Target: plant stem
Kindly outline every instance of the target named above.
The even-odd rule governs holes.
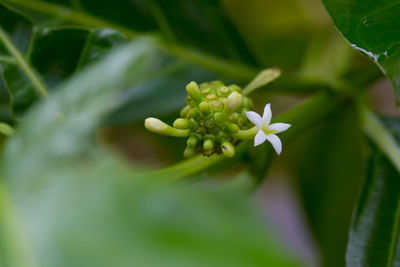
[[[400,148],[394,138],[391,134],[382,123],[376,116],[376,115],[364,107],[361,110],[362,123],[364,130],[367,135],[375,144],[389,159],[398,171],[400,172]]]
[[[144,2],[147,7],[153,16],[155,20],[160,28],[160,29],[168,39],[172,41],[176,41],[176,37],[171,26],[169,24],[162,10],[154,0],[145,0]]]
[[[33,69],[27,62],[22,55],[18,50],[13,44],[9,38],[6,32],[0,26],[0,40],[15,59],[17,63],[36,89],[40,96],[45,98],[48,94],[46,87],[40,79],[35,73]]]
[[[16,60],[12,57],[0,55],[0,62],[8,63],[12,64],[16,64]]]
[[[4,185],[0,181],[0,219],[1,231],[2,235],[1,242],[6,252],[6,260],[9,265],[7,266],[24,267],[34,267],[39,266],[33,252],[33,250],[30,244],[26,238],[25,230],[20,223],[22,221],[18,217],[16,213],[15,208],[12,203]]]
[[[159,170],[155,171],[151,171],[143,174],[143,175],[152,177],[152,176],[156,177],[159,176],[168,177],[167,180],[174,180],[196,173],[209,167],[226,158],[222,155],[218,155],[207,157],[200,155],[198,155],[190,159],[185,160],[172,166]]]

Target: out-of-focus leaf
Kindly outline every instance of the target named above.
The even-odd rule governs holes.
[[[119,51],[97,65],[78,73],[71,81],[60,88],[61,92],[33,111],[22,126],[20,131],[8,144],[6,149],[7,157],[11,162],[19,158],[20,162],[26,160],[25,167],[13,169],[17,172],[24,172],[29,170],[29,166],[36,169],[37,164],[43,164],[43,162],[64,162],[64,155],[79,155],[83,157],[89,151],[88,147],[93,147],[92,142],[86,143],[78,138],[83,139],[92,134],[95,126],[103,116],[120,105],[120,92],[138,82],[145,76],[163,67],[166,63],[155,41],[144,39],[137,42]],[[37,156],[29,158],[29,151]],[[48,149],[40,148],[46,142]],[[7,167],[6,169],[10,171],[13,167]]]
[[[362,52],[374,61],[390,79],[395,90],[396,101],[400,101],[400,48],[399,44],[400,40],[400,19],[399,15],[400,9],[400,3],[395,0],[383,0],[379,1],[371,0],[323,0],[325,6],[332,18],[337,28],[351,44],[354,48]]]
[[[127,170],[97,150],[92,141],[95,129],[108,113],[117,107],[120,101],[119,94],[133,83],[140,84],[141,78],[166,65],[156,43],[146,39],[136,41],[128,46],[118,50],[89,68],[85,69],[67,82],[45,101],[33,108],[6,147],[1,167],[4,186],[0,191],[2,198],[9,194],[12,205],[7,207],[15,210],[22,228],[15,226],[6,236],[17,237],[12,243],[2,237],[0,247],[7,263],[21,262],[32,250],[32,265],[49,266],[241,266],[299,266],[288,251],[284,251],[274,235],[262,226],[243,198],[223,192],[201,190],[192,186],[172,184],[166,185],[157,180],[139,179],[131,170]],[[21,248],[18,237],[28,241]],[[4,210],[0,209],[1,216],[12,216]]]
[[[374,148],[366,173],[366,177],[360,197],[359,202],[354,212],[347,250],[346,260],[348,266],[400,266],[400,176],[399,172],[387,157],[383,155],[383,153]],[[400,124],[398,118],[382,118],[388,129],[393,135],[397,142],[400,142]]]
[[[351,105],[342,106],[341,111],[326,119],[326,123],[320,128],[317,128],[304,138],[299,140],[298,154],[294,159],[298,176],[298,184],[311,225],[321,252],[321,265],[336,267],[345,266],[345,250],[352,209],[356,197],[355,193],[359,187],[363,173],[362,134],[357,123],[357,113]]]
[[[26,60],[26,66],[22,66],[19,61],[7,64],[4,69],[3,76],[6,85],[11,96],[13,113],[17,116],[21,116],[30,105],[38,100],[40,96],[35,84],[29,76],[27,72],[27,68],[32,68],[32,75],[36,75],[38,80],[43,80],[46,87],[51,90],[85,64],[96,59],[109,49],[116,45],[123,43],[125,39],[122,35],[117,32],[108,29],[98,30],[91,30],[83,28],[73,27],[57,27],[53,28],[42,28],[38,30],[33,34],[29,31],[19,33],[27,40],[32,39],[30,48],[22,60]],[[9,16],[17,16],[13,11],[4,9],[3,13]],[[28,20],[21,15],[14,20],[20,23]],[[12,43],[18,49],[21,43]],[[9,31],[10,38],[12,41],[12,32]]]

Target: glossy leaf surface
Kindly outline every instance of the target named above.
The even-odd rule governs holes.
[[[397,101],[400,102],[400,48],[399,44],[400,40],[400,2],[393,0],[323,0],[325,6],[332,18],[337,28],[351,44],[354,48],[360,51],[373,60],[383,71],[390,79],[394,88]]]
[[[297,183],[299,187],[307,214],[321,250],[321,265],[336,267],[345,266],[345,251],[352,210],[356,200],[355,192],[360,186],[363,174],[362,134],[358,127],[356,111],[348,104],[342,107],[341,111],[330,116],[321,127],[316,128],[308,133],[297,143],[299,150],[294,160],[297,164],[296,171],[298,178]]]

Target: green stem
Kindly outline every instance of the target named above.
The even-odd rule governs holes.
[[[156,2],[153,0],[147,0],[144,2],[148,9],[149,9],[161,30],[168,39],[172,41],[176,41],[176,37],[175,36],[172,28],[169,24],[163,12]]]
[[[16,64],[16,60],[12,57],[0,55],[0,62],[8,63],[12,64]]]
[[[241,130],[232,136],[235,138],[241,140],[250,140],[254,138],[258,131],[258,127],[255,126],[247,130]]]
[[[362,124],[365,132],[369,137],[375,144],[389,159],[398,171],[400,172],[400,148],[392,135],[386,128],[382,123],[376,116],[375,114],[365,108],[361,108]]]
[[[80,24],[89,26],[94,27],[106,27],[113,28],[125,34],[128,38],[133,38],[138,36],[138,33],[132,30],[116,24],[111,23],[105,20],[100,19],[94,16],[71,9],[65,6],[60,5],[47,2],[43,1],[31,0],[28,1],[24,0],[5,0],[9,3],[32,10],[40,13],[50,15],[72,23]]]
[[[327,94],[318,94],[307,101],[276,117],[273,121],[289,123],[293,126],[289,130],[284,132],[280,135],[282,142],[286,143],[294,139],[314,126],[325,119],[330,113],[334,111],[337,106],[342,103],[344,99]],[[232,158],[228,158],[222,155],[209,157],[200,155],[164,169],[142,173],[138,176],[145,176],[156,177],[161,176],[166,177],[170,180],[174,180],[188,176],[197,173],[226,161],[236,161],[241,158],[248,148],[248,142],[243,142],[235,148],[236,152],[235,156]]]
[[[0,241],[6,253],[6,261],[10,264],[6,266],[25,267],[34,267],[39,266],[35,257],[31,246],[27,239],[27,235],[24,228],[20,223],[21,221],[17,214],[4,185],[0,181],[0,223],[1,235],[2,237]]]
[[[219,162],[225,158],[223,155],[218,155],[207,157],[200,155],[198,155],[190,159],[185,160],[172,166],[160,170],[152,171],[143,174],[147,177],[148,176],[160,177],[159,176],[167,177],[168,180],[175,180],[201,171]]]
[[[45,97],[43,98],[47,97],[48,93],[46,88],[42,81],[40,79],[35,73],[33,69],[27,62],[22,55],[18,50],[13,44],[9,38],[6,32],[0,26],[0,40],[15,59],[17,63],[36,89],[40,96]]]
[[[176,45],[164,43],[164,45],[169,53],[174,56],[206,68],[213,71],[233,77],[239,80],[247,81],[252,79],[258,73],[257,69],[246,65],[229,61],[224,60],[214,55],[209,55],[196,50],[191,49]]]

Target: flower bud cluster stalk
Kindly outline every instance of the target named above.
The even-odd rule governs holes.
[[[184,153],[184,157],[189,157],[197,153],[201,153],[208,156],[214,154],[223,154],[229,157],[234,156],[235,152],[234,146],[240,142],[240,139],[250,139],[245,133],[249,132],[253,138],[255,133],[247,131],[253,126],[246,116],[246,112],[250,110],[253,106],[251,99],[243,95],[240,87],[236,85],[225,86],[221,81],[205,82],[199,85],[195,82],[190,82],[186,87],[188,95],[186,101],[186,106],[180,111],[180,118],[175,120],[172,127],[161,121],[155,118],[148,118],[145,122],[145,127],[149,130],[159,134],[180,137],[187,137],[186,146]]]

